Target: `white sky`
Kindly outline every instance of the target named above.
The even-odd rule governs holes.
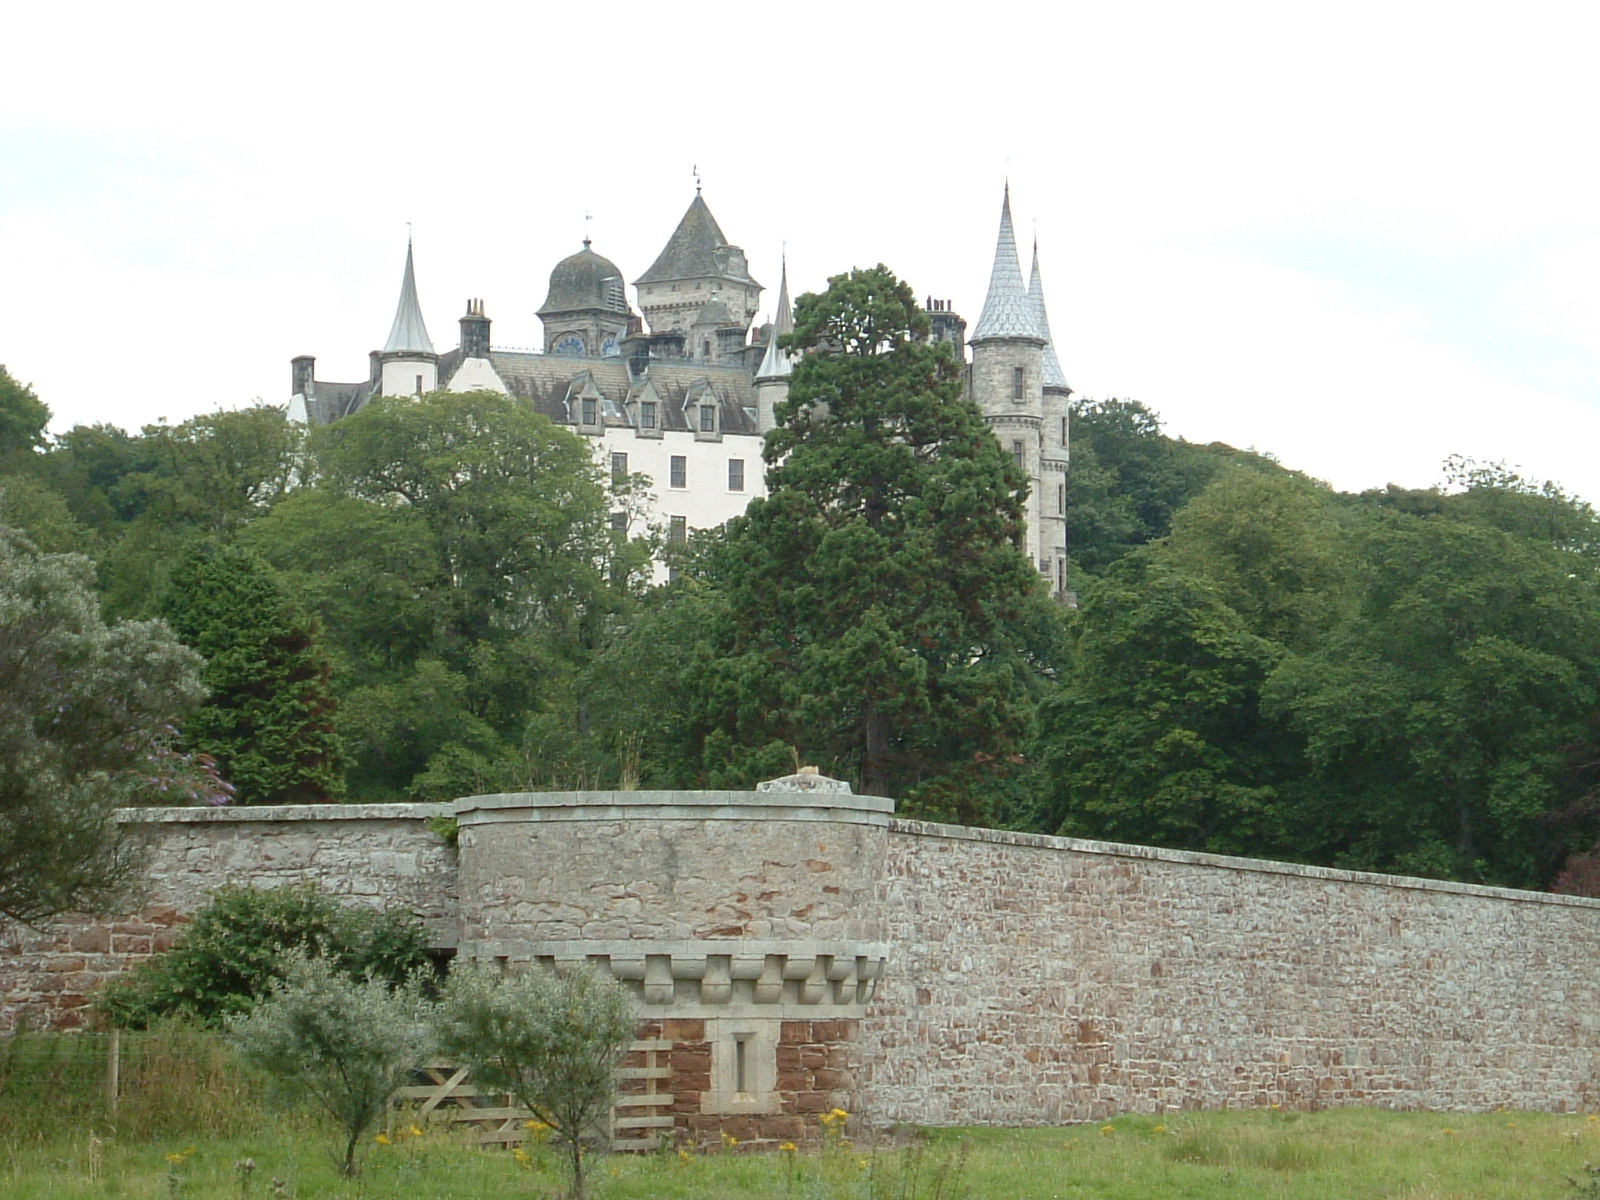
[[[774,302],[784,242],[795,292],[823,287],[827,275],[879,261],[976,322],[992,258],[1002,184],[1009,175],[1020,239],[1037,230],[1058,357],[1080,395],[1134,397],[1159,412],[1172,434],[1257,448],[1340,487],[1436,483],[1447,454],[1504,460],[1600,502],[1600,313],[1599,6],[1592,3],[1185,3],[680,5],[411,4],[133,5],[14,5],[2,21],[6,78],[0,85],[0,360],[53,408],[55,430],[104,420],[127,428],[287,396],[293,354],[317,354],[320,379],[357,380],[390,328],[411,221],[423,308],[436,348],[452,348],[467,297],[484,297],[498,346],[536,346],[549,269],[588,233],[631,281],[649,266],[692,197],[697,163],[708,203]]]

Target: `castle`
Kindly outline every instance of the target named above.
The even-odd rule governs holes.
[[[469,299],[455,350],[436,352],[423,320],[409,244],[395,318],[383,349],[371,353],[368,379],[353,384],[317,380],[313,355],[292,359],[291,418],[321,426],[360,410],[373,396],[490,390],[524,399],[543,415],[592,441],[598,460],[613,476],[643,475],[653,497],[642,518],[674,541],[738,515],[753,497],[764,494],[762,443],[786,394],[793,361],[776,340],[793,327],[785,266],[772,323],[753,326],[763,288],[751,275],[744,250],[730,244],[699,191],[653,264],[635,282],[638,312],[629,306],[622,269],[584,243],[582,249],[555,265],[539,315],[544,327],[544,353],[497,349],[483,300]],[[972,334],[948,301],[928,300],[933,337],[949,342],[967,365],[968,394],[1029,480],[1025,550],[1057,596],[1066,594],[1066,482],[1070,393],[1053,346],[1035,246],[1030,282],[1024,282],[1006,188],[988,294]],[[612,521],[625,530],[628,515],[618,512]]]

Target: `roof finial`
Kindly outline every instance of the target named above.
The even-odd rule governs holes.
[[[408,232],[408,250],[411,246],[412,242],[412,222],[408,219],[406,223]]]
[[[583,239],[583,245],[587,250],[591,245],[591,238],[589,235],[589,226],[593,221],[592,212],[586,209],[584,220],[585,220],[585,235]]]
[[[702,179],[697,164],[693,164],[692,169],[693,175],[695,182],[697,196],[701,195],[702,183]]]

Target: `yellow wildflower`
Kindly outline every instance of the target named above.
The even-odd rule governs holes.
[[[1102,1136],[1109,1136],[1115,1132],[1115,1126],[1108,1124],[1102,1126],[1099,1131]]]
[[[414,1137],[420,1137],[424,1136],[424,1131],[413,1123],[410,1127],[410,1134]]]
[[[778,1146],[781,1153],[793,1154],[797,1152],[797,1146],[794,1142],[785,1141]]]
[[[1166,1133],[1166,1126],[1163,1124],[1158,1124],[1153,1127],[1153,1132],[1158,1133]]]
[[[678,1157],[681,1162],[689,1162],[691,1159],[691,1155],[687,1149],[680,1148],[678,1151]]]
[[[380,1133],[375,1136],[375,1142],[380,1145],[390,1145],[390,1138],[384,1133]]]
[[[1442,1130],[1442,1134],[1447,1137],[1452,1137],[1456,1135],[1456,1131],[1452,1128],[1447,1127]]]

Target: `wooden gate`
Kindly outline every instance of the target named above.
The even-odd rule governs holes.
[[[418,1067],[418,1082],[398,1089],[396,1100],[415,1105],[414,1115],[447,1122],[451,1127],[472,1126],[480,1145],[508,1147],[520,1144],[526,1136],[525,1123],[534,1118],[508,1094],[481,1092],[471,1080],[467,1068],[434,1060]],[[671,1133],[673,1098],[667,1086],[671,1076],[670,1055],[672,1043],[661,1038],[634,1041],[617,1072],[619,1096],[609,1124],[612,1150],[655,1150],[663,1133]]]

